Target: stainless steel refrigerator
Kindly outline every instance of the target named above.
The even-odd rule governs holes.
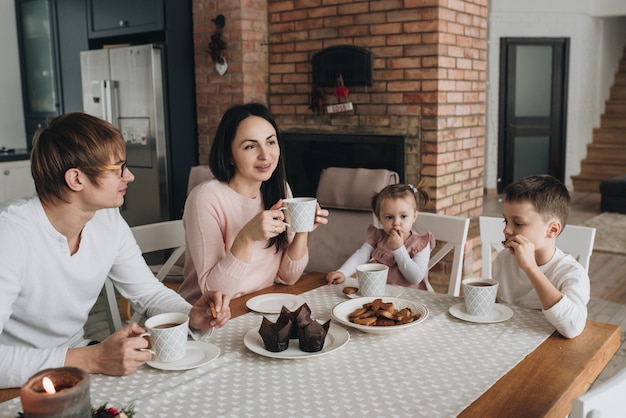
[[[143,45],[100,49],[81,52],[81,67],[84,111],[109,121],[120,130],[126,142],[128,166],[135,176],[135,181],[130,183],[121,213],[131,226],[163,221],[171,218],[169,200],[170,178],[168,174],[166,110],[163,56],[163,46],[158,44]]]

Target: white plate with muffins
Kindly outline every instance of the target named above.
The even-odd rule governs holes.
[[[288,349],[278,352],[273,352],[266,349],[262,338],[259,332],[259,327],[256,327],[247,332],[244,338],[244,344],[250,351],[263,356],[280,359],[303,359],[321,356],[332,352],[344,346],[349,341],[350,337],[349,332],[342,327],[331,322],[324,343],[322,350],[317,352],[306,352],[299,350],[299,339],[290,339]]]
[[[389,334],[402,331],[416,326],[428,317],[429,311],[425,306],[418,302],[406,299],[394,297],[362,297],[345,301],[338,304],[333,308],[331,314],[333,319],[343,325],[351,327],[367,333],[380,334]]]

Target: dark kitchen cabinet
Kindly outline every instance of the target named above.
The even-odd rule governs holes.
[[[90,39],[115,36],[128,35],[149,32],[161,31],[165,29],[164,8],[163,0],[88,0],[87,5],[88,9],[89,35]]]
[[[47,118],[64,113],[83,110],[82,81],[80,59],[80,52],[127,44],[139,45],[155,43],[164,46],[164,72],[167,80],[163,90],[169,113],[165,125],[170,139],[166,145],[168,156],[167,169],[171,176],[171,212],[176,219],[181,216],[184,205],[190,168],[198,164],[197,123],[196,115],[192,0],[14,0],[16,7],[25,122],[28,148],[32,147],[32,136],[37,129],[45,124]]]
[[[65,112],[82,110],[82,96],[80,76],[80,50],[87,49],[86,10],[84,0],[15,0],[23,99],[24,115],[28,148],[32,146],[32,137],[36,130],[45,125],[47,119]]]
[[[58,67],[54,34],[56,26],[53,17],[52,0],[17,0],[16,5],[18,36],[20,57],[24,112],[27,135],[30,140],[35,130],[44,125],[45,121],[49,116],[58,115],[61,111]]]
[[[62,95],[62,106],[63,112],[83,111],[80,59],[80,52],[89,48],[87,36],[86,5],[84,0],[55,0],[58,26],[57,31],[59,46],[58,50]]]

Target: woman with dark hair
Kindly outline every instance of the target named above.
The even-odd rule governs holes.
[[[218,290],[232,297],[243,295],[271,285],[276,280],[281,283],[292,284],[298,280],[308,262],[308,232],[294,233],[288,230],[281,207],[283,198],[293,197],[286,180],[279,144],[279,131],[272,115],[265,105],[256,103],[232,106],[221,118],[210,153],[209,165],[216,178],[198,185],[190,193],[186,202],[183,218],[187,242],[184,271],[185,279],[179,291],[190,302],[199,299],[205,292]],[[315,225],[327,223],[328,212],[317,207]]]

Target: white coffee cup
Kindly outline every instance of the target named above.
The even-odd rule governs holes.
[[[475,316],[487,316],[491,314],[494,308],[496,300],[498,285],[498,281],[492,279],[480,278],[470,278],[462,280],[462,284],[465,301],[466,310],[468,314]]]
[[[283,207],[280,209],[284,209],[285,213],[285,222],[290,225],[290,229],[294,232],[308,232],[313,230],[316,213],[317,203],[317,199],[310,197],[300,197],[298,198],[291,198],[283,199]]]
[[[181,313],[164,313],[148,318],[145,323],[145,328],[149,331],[141,335],[141,337],[149,337],[152,347],[142,350],[150,352],[161,362],[170,362],[182,359],[186,354],[189,319],[188,315]]]
[[[359,284],[360,295],[364,297],[380,297],[385,296],[386,286],[389,267],[386,265],[378,263],[368,263],[357,266],[357,276]]]

